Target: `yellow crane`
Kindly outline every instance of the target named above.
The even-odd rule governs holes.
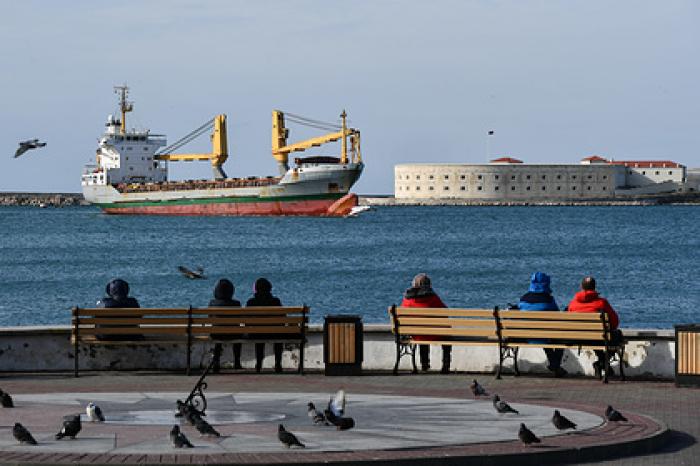
[[[212,149],[212,153],[197,153],[183,154],[161,153],[155,155],[155,159],[166,161],[205,161],[210,160],[215,179],[225,179],[226,175],[222,166],[227,159],[228,155],[228,151],[226,127],[226,114],[220,114],[190,133],[186,136],[175,143],[163,149],[164,152],[169,152],[176,149],[189,142],[213,127],[213,131],[211,135]]]
[[[340,164],[347,164],[349,160],[353,163],[361,163],[360,140],[360,134],[359,130],[347,127],[346,119],[347,115],[344,110],[340,116],[342,122],[340,126],[311,119],[291,114],[287,114],[293,122],[321,129],[336,130],[324,135],[287,145],[287,140],[290,131],[285,127],[285,113],[275,109],[272,113],[272,155],[277,160],[280,173],[284,174],[289,169],[288,160],[289,153],[303,151],[312,147],[316,147],[330,142],[341,141]],[[350,143],[350,148],[348,151],[348,138]]]

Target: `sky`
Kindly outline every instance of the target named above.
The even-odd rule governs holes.
[[[172,143],[218,113],[227,113],[230,155],[225,167],[229,176],[277,175],[270,149],[271,110],[277,109],[335,123],[344,108],[352,126],[361,130],[365,171],[353,191],[362,194],[393,194],[395,164],[416,162],[485,163],[491,158],[510,155],[530,163],[574,163],[592,154],[615,159],[670,159],[694,168],[700,166],[700,59],[700,2],[690,0],[644,1],[554,0],[413,1],[329,0],[248,2],[225,1],[77,1],[65,2],[0,0],[0,55],[4,64],[0,87],[0,191],[79,192],[82,166],[92,161],[107,115],[118,111],[113,86],[127,83],[134,106],[128,125],[166,135]],[[211,177],[209,164],[193,163],[170,164],[174,179]],[[48,142],[46,147],[12,159],[19,141],[35,137]],[[321,134],[290,125],[290,142]],[[182,149],[187,152],[210,152],[209,139],[202,138]],[[304,154],[334,155],[340,151],[337,143]]]

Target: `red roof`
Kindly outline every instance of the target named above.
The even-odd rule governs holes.
[[[508,157],[502,157],[500,158],[494,159],[489,162],[491,163],[523,163],[522,161],[514,158]]]
[[[681,168],[684,166],[678,163],[669,160],[663,161],[657,161],[641,160],[639,161],[610,161],[609,164],[619,165],[623,165],[627,167],[638,168]]]
[[[582,161],[601,162],[607,162],[607,159],[604,158],[597,155],[593,155],[593,156],[586,157],[582,159]]]

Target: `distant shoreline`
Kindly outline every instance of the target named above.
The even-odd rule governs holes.
[[[651,195],[603,200],[521,200],[497,201],[461,199],[397,199],[390,195],[359,195],[359,204],[376,207],[411,206],[553,206],[643,206],[677,204],[692,205],[700,205],[700,192],[685,192],[660,195]],[[0,206],[24,206],[47,207],[84,206],[89,205],[81,193],[50,193],[28,192],[0,192]]]

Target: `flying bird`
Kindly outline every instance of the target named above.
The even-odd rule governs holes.
[[[520,412],[512,408],[509,404],[504,401],[502,401],[498,395],[494,395],[493,400],[493,405],[497,412],[502,413],[507,413],[511,412],[517,414]]]
[[[37,445],[36,441],[28,430],[21,424],[18,422],[14,424],[13,431],[13,435],[16,440],[22,444]]]
[[[342,417],[345,411],[346,399],[345,391],[341,389],[332,397],[329,404],[329,408],[336,417]]]
[[[323,413],[322,413],[316,409],[314,403],[310,402],[308,404],[308,415],[309,417],[315,425],[323,425],[327,426],[330,425],[326,419]]]
[[[169,435],[172,444],[174,448],[192,448],[194,447],[180,430],[179,425],[173,425]]]
[[[572,429],[576,429],[576,424],[564,416],[560,414],[559,410],[555,410],[552,418],[552,422],[557,429],[561,430]]]
[[[6,392],[0,389],[0,405],[4,408],[12,408],[14,407],[13,400],[9,393]]]
[[[194,424],[195,428],[199,431],[201,435],[209,435],[213,436],[220,437],[220,433],[215,430],[207,421],[198,416],[195,419]]]
[[[63,425],[61,429],[55,436],[56,440],[59,440],[65,437],[69,437],[74,440],[76,436],[80,431],[82,426],[81,424],[80,415],[76,415],[68,419],[63,421]]]
[[[14,155],[14,159],[15,158],[19,157],[29,150],[40,148],[46,146],[46,142],[41,142],[37,139],[32,139],[25,141],[19,142],[19,146]]]
[[[531,430],[526,427],[524,423],[521,423],[518,435],[519,439],[525,444],[528,445],[534,443],[540,443],[541,441]]]
[[[181,265],[177,267],[181,274],[190,279],[205,279],[204,270],[203,266],[197,267],[194,271],[184,266]]]
[[[92,402],[90,402],[86,408],[86,412],[88,417],[91,422],[104,422],[105,418],[99,406]]]
[[[488,396],[487,392],[482,385],[481,386],[475,378],[470,386],[470,388],[472,392],[475,397],[480,396]]]
[[[283,425],[279,423],[278,432],[278,438],[285,446],[285,447],[289,448],[293,446],[298,446],[305,449],[305,445],[300,442],[295,435],[290,432],[286,431]]]
[[[605,416],[609,421],[616,422],[627,421],[627,418],[624,416],[618,411],[612,407],[613,406],[608,405],[605,412]]]

